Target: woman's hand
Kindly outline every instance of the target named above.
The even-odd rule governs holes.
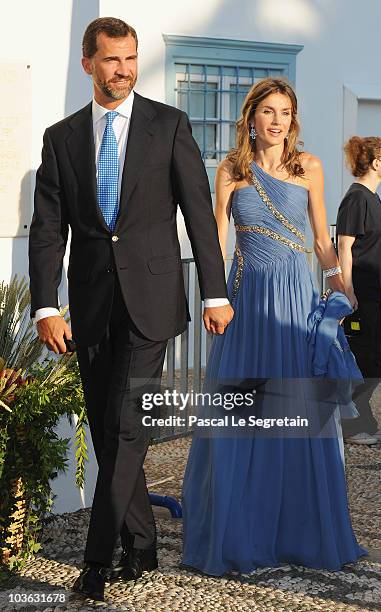
[[[354,311],[356,311],[358,308],[358,301],[353,289],[353,288],[347,291],[346,290],[346,295],[348,298]]]
[[[358,302],[355,294],[353,288],[351,288],[344,293],[347,297],[352,307],[354,312],[357,311],[358,307]],[[341,325],[342,325],[344,321],[345,317],[339,321],[340,326]]]

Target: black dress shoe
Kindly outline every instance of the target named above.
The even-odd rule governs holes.
[[[158,567],[157,555],[156,548],[146,549],[137,549],[132,549],[123,550],[119,563],[114,567],[111,573],[111,578],[121,578],[125,580],[136,580],[142,576],[143,571],[152,571]]]
[[[95,600],[104,601],[104,592],[107,573],[107,568],[86,566],[73,584],[72,589],[75,592]]]

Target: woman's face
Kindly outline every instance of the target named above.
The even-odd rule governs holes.
[[[290,98],[286,94],[276,93],[272,93],[259,103],[254,115],[253,121],[249,123],[254,126],[257,134],[256,141],[259,145],[272,146],[283,144],[284,139],[288,134],[292,119],[292,106]]]

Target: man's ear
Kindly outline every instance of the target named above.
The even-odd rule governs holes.
[[[92,74],[92,64],[91,59],[86,57],[83,57],[81,61],[82,63],[82,65],[86,73],[90,75]]]

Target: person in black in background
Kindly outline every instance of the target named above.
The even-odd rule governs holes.
[[[343,420],[343,436],[346,441],[361,444],[374,444],[381,440],[381,432],[373,415],[369,402],[373,392],[381,378],[381,200],[376,192],[381,182],[381,138],[375,137],[361,138],[354,135],[344,147],[347,163],[356,181],[351,185],[340,205],[337,220],[338,250],[346,293],[355,311],[356,323],[352,325],[353,331],[348,338],[351,350],[354,354],[365,380],[364,384],[357,387],[353,397],[359,414],[357,418]]]

